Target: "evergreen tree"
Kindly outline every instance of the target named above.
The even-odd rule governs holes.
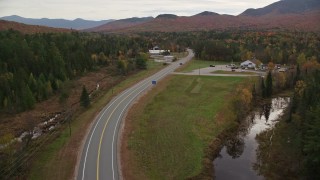
[[[147,55],[140,53],[142,54],[139,54],[136,58],[136,62],[137,68],[142,69],[147,69],[147,65],[146,61],[147,63],[147,57],[148,59]]]
[[[296,75],[294,81],[294,85],[298,80],[302,79],[300,77],[301,71],[300,70],[300,66],[301,65],[297,64],[296,71]]]
[[[21,98],[20,96],[21,100],[21,106],[23,109],[21,110],[25,110],[33,108],[35,103],[36,102],[34,97],[28,85],[22,90]]]
[[[264,81],[264,78],[261,78],[261,94],[264,99],[266,96],[266,89]]]
[[[255,101],[257,97],[256,86],[255,88],[255,83],[254,83],[252,88],[252,92],[250,93],[252,93],[253,101]]]
[[[266,83],[266,97],[271,97],[272,93],[272,85],[273,87],[272,82],[272,75],[270,70],[267,76]]]
[[[89,95],[87,91],[85,86],[83,86],[82,93],[80,98],[80,102],[81,106],[86,107],[88,107],[90,104],[90,100]]]

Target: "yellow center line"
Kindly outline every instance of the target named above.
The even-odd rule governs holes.
[[[118,104],[111,113],[108,118],[104,126],[103,130],[101,134],[100,139],[98,150],[97,163],[97,172],[96,170],[97,176],[96,176],[97,178],[95,179],[99,180],[99,170],[100,154],[102,141],[103,135],[107,126],[108,123],[111,117],[115,111],[124,100],[125,100],[139,88],[141,87],[141,86],[139,87],[131,92],[131,93],[126,96],[123,100],[118,103]],[[173,69],[175,68],[170,68],[170,70],[166,71],[165,74]],[[146,84],[145,82],[144,84]]]
[[[108,118],[107,121],[104,126],[103,130],[101,134],[100,139],[98,150],[97,163],[97,180],[99,180],[99,170],[100,154],[102,141],[103,135],[107,126],[108,123],[111,117],[120,104],[125,100],[132,94],[134,93],[136,89],[134,90],[129,94],[121,101],[118,104],[111,113]]]

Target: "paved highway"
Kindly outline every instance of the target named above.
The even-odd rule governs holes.
[[[98,180],[102,179],[107,180],[115,180],[119,179],[119,172],[117,155],[118,151],[117,146],[118,132],[121,121],[125,113],[128,109],[131,103],[142,93],[152,86],[152,80],[158,81],[175,70],[180,66],[180,63],[184,63],[192,59],[194,55],[192,50],[188,50],[189,54],[188,56],[167,66],[167,67],[157,73],[126,90],[114,98],[111,102],[107,104],[97,117],[93,126],[88,135],[83,148],[77,176],[77,180]]]

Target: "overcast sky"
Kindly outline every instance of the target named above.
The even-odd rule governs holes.
[[[166,13],[175,14],[181,16],[190,16],[205,11],[210,11],[225,14],[237,15],[239,14],[248,8],[260,8],[270,4],[279,0],[157,0],[159,1],[151,0],[0,0],[0,17],[12,15],[17,15],[29,18],[56,18],[71,19],[80,18],[94,20],[119,19],[133,17],[142,17],[151,16],[156,17],[157,15]]]

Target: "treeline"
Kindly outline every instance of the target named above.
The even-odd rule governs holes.
[[[146,68],[146,56],[140,53],[147,51],[148,47],[147,41],[143,38],[135,37],[81,33],[76,32],[56,34],[40,34],[26,35],[12,30],[0,32],[0,108],[2,111],[11,112],[23,111],[32,108],[36,102],[45,100],[60,89],[64,81],[80,76],[89,71],[91,71],[100,67],[113,65],[118,68],[119,73],[125,74],[138,68],[142,69]]]
[[[202,32],[183,32],[179,33],[175,32],[161,33],[156,33],[148,32],[139,34],[142,36],[147,37],[149,48],[153,45],[158,45],[163,49],[168,49],[172,51],[182,51],[184,48],[189,47],[193,49],[197,58],[204,60],[212,60],[229,62],[234,61],[238,62],[250,59],[254,57],[265,64],[272,62],[275,64],[302,64],[309,60],[320,60],[320,37],[319,33],[307,32],[283,32],[279,31],[273,32],[237,31],[204,31]]]
[[[254,58],[259,60],[265,64],[272,62],[275,64],[295,64],[297,63],[302,64],[308,60],[320,60],[319,56],[320,52],[319,48],[320,44],[320,35],[316,33],[284,32],[277,32],[273,33],[267,32],[231,32],[229,33],[218,33],[214,36],[207,34],[202,34],[193,45],[197,58],[206,60],[233,61],[242,61]]]
[[[307,71],[304,69],[298,72],[295,86],[293,99],[289,110],[289,114],[287,122],[293,125],[293,126],[297,132],[293,138],[296,141],[300,142],[299,147],[301,150],[300,158],[302,156],[304,168],[302,170],[303,174],[309,179],[320,179],[320,171],[319,173],[320,165],[320,64],[315,64],[312,68]]]

